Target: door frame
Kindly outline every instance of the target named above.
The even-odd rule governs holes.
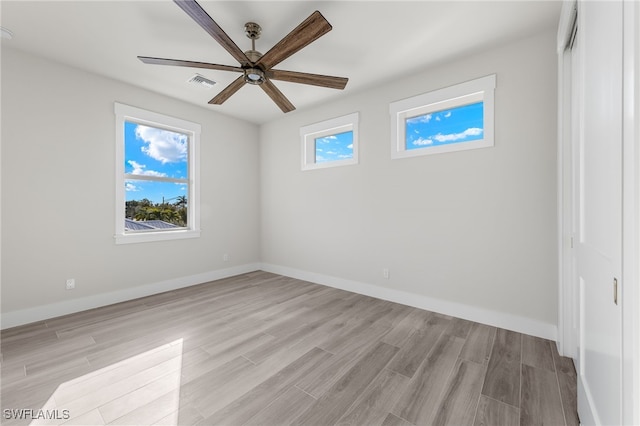
[[[622,252],[622,270],[620,295],[622,306],[622,417],[624,424],[640,424],[640,407],[633,402],[640,400],[640,195],[640,3],[632,1],[623,1],[623,120],[621,124],[623,137]],[[570,357],[577,361],[579,340],[576,332],[579,301],[575,284],[575,254],[572,247],[574,212],[572,191],[573,185],[571,114],[571,90],[571,53],[567,50],[573,34],[576,13],[579,13],[581,1],[571,0],[563,3],[558,29],[557,45],[558,61],[558,95],[557,196],[558,210],[557,220],[558,232],[557,238],[558,262],[558,349],[561,355]]]
[[[636,1],[623,1],[623,176],[622,259],[623,263],[622,312],[623,343],[622,348],[622,370],[623,420],[625,424],[640,424],[640,407],[637,403],[640,399],[640,312],[640,237],[640,4]]]

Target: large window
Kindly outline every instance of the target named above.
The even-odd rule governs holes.
[[[200,128],[198,124],[129,106],[116,103],[116,216],[115,237],[117,243],[130,243],[194,237],[199,236],[197,154],[199,142]]]
[[[400,158],[487,147],[494,146],[493,130],[494,118],[494,92],[496,75],[485,77],[392,103],[390,107],[392,134],[392,158]]]
[[[354,164],[358,164],[358,112],[348,115],[301,127],[301,134],[302,170],[306,170]]]

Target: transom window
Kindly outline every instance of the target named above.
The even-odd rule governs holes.
[[[116,155],[117,159],[116,176],[116,243],[141,242],[181,238],[197,237],[199,233],[197,186],[196,178],[197,160],[196,155],[200,131],[200,125],[175,118],[116,103],[115,107],[117,139]]]
[[[493,128],[495,75],[478,79],[392,103],[390,109],[392,120],[392,158],[400,158],[494,146]]]
[[[301,134],[302,170],[306,170],[354,164],[358,164],[358,112],[344,116],[302,127],[300,132]]]

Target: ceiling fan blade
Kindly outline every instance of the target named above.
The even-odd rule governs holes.
[[[230,97],[246,84],[244,78],[244,74],[235,80],[208,102],[210,104],[220,105],[226,101]]]
[[[278,106],[285,113],[295,110],[295,107],[273,83],[272,84],[270,80],[266,79],[260,86],[267,94]]]
[[[319,11],[315,11],[310,16],[287,35],[274,46],[258,60],[257,64],[263,66],[266,71],[281,62],[320,37],[331,30],[332,26],[329,23]]]
[[[348,78],[320,75],[300,72],[277,70],[271,70],[266,73],[269,78],[276,80],[324,87],[343,90],[348,81]]]
[[[143,63],[148,64],[164,65],[175,66],[190,67],[226,71],[230,71],[243,72],[243,69],[240,67],[207,63],[172,59],[159,58],[139,56],[138,57]]]
[[[206,12],[195,0],[175,0],[173,1],[210,35],[242,65],[246,65],[251,63],[244,53],[222,29]]]

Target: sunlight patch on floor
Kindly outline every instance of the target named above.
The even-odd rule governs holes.
[[[33,413],[38,416],[29,424],[34,425],[63,425],[150,424],[162,420],[163,424],[177,424],[178,420],[181,378],[183,359],[183,338],[174,341],[60,384],[39,411]]]

